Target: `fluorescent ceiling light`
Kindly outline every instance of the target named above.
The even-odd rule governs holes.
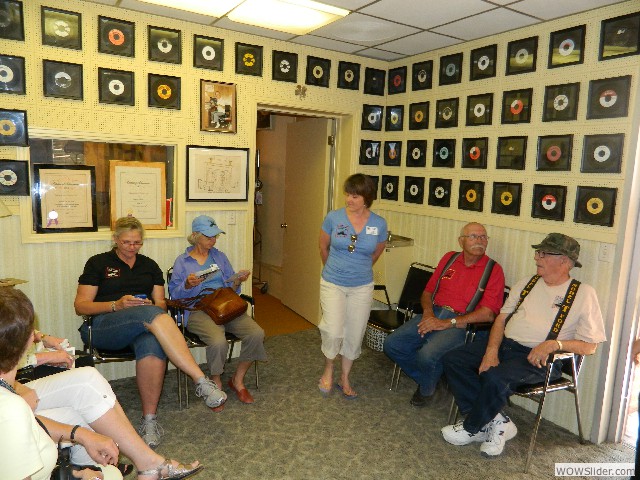
[[[173,8],[215,17],[221,17],[226,14],[243,1],[241,0],[163,0],[139,0],[148,3]]]
[[[348,15],[350,11],[309,0],[246,0],[226,16],[233,21],[298,35],[303,35]]]

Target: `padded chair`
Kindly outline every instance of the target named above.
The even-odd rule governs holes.
[[[366,344],[371,348],[377,351],[382,351],[382,346],[385,338],[408,320],[412,318],[414,314],[422,314],[422,308],[420,300],[422,293],[434,271],[434,267],[414,261],[410,266],[396,309],[392,307],[385,285],[375,285],[374,290],[384,291],[387,306],[386,310],[371,310],[368,322],[366,336]],[[401,373],[400,368],[394,362],[390,390],[397,389]]]
[[[93,316],[85,315],[83,317],[83,323],[87,325],[87,334],[88,338],[86,343],[84,343],[84,351],[93,358],[95,364],[135,360],[135,353],[131,348],[127,347],[125,349],[117,350],[113,350],[99,349],[93,345],[93,337],[92,328]]]

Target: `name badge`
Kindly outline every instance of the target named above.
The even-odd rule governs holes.
[[[366,232],[364,232],[368,235],[378,235],[378,228],[376,227],[367,226],[366,228]]]

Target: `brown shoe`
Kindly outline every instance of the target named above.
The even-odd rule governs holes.
[[[238,398],[242,403],[251,404],[255,402],[254,398],[252,396],[249,391],[245,388],[238,390],[233,383],[231,378],[228,383],[229,387],[235,392]]]

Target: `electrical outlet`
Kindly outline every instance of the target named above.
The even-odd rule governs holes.
[[[615,252],[615,245],[604,243],[600,245],[598,259],[601,261],[611,263],[613,259]]]
[[[229,225],[235,225],[236,223],[236,212],[229,212],[228,215],[227,221]]]

